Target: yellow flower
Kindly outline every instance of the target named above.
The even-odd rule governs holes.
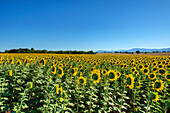
[[[60,96],[60,102],[64,101],[63,100],[62,96],[61,98]]]
[[[169,81],[170,81],[170,74],[167,74],[165,77],[166,80]]]
[[[85,85],[86,83],[86,79],[84,77],[80,76],[77,81],[78,84]]]
[[[64,93],[63,92],[63,87],[61,85],[60,90],[60,94]]]
[[[9,76],[12,76],[12,70],[9,70]]]
[[[142,70],[144,66],[141,64],[139,64],[138,67],[139,70]]]
[[[105,75],[107,74],[107,70],[105,68],[103,71],[102,69],[102,74]]]
[[[155,80],[157,81],[153,82],[152,86],[157,90],[155,91],[162,91],[164,87],[164,84],[162,80]]]
[[[77,74],[78,69],[76,68],[72,68],[72,70],[71,68],[69,72],[74,76],[78,75]]]
[[[155,73],[151,73],[148,75],[149,79],[153,80],[156,79],[156,74]]]
[[[139,82],[138,82],[136,87],[139,88],[141,87],[141,83]]]
[[[33,83],[31,81],[30,83],[30,88],[34,87],[33,86]]]
[[[159,96],[158,93],[152,93],[151,92],[150,97],[152,100],[153,101],[157,102],[159,100]]]
[[[158,70],[159,74],[162,76],[166,75],[167,71],[164,69],[162,68]]]
[[[59,94],[59,84],[57,84],[56,87],[56,93]]]
[[[129,87],[131,89],[135,88],[134,87],[134,76],[133,78],[132,74],[131,74],[127,76],[126,79],[127,87]]]
[[[51,70],[54,75],[56,74],[56,68],[53,64],[53,66],[51,66]]]
[[[117,79],[117,73],[113,70],[109,70],[107,76],[108,74],[108,78],[112,81]]]
[[[131,70],[131,73],[134,73],[136,70],[136,68],[132,67],[134,68],[131,68],[130,72]]]
[[[80,70],[83,69],[83,65],[79,65],[78,67]]]
[[[121,75],[122,74],[118,71],[116,71],[117,77],[118,79]]]
[[[62,67],[58,67],[58,74],[61,78],[64,74],[63,69]]]
[[[93,70],[93,72],[91,74],[91,79],[93,82],[94,83],[99,83],[101,78],[100,75],[100,74],[97,70]]]
[[[147,74],[145,75],[149,74],[149,68],[143,68],[142,71],[143,69],[143,74]]]

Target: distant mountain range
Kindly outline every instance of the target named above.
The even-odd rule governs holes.
[[[155,51],[161,52],[165,51],[168,52],[169,51],[170,53],[170,48],[164,48],[158,49],[154,49],[140,48],[131,48],[133,49],[125,50],[109,50],[111,51],[105,50],[99,50],[95,52],[99,53],[103,53],[106,52],[107,53],[120,52],[135,52],[139,50],[141,52],[157,52]]]

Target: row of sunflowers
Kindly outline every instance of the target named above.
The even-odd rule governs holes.
[[[48,112],[53,113],[103,113],[115,113],[119,112],[124,113],[143,112],[163,113],[167,113],[170,108],[170,56],[129,55],[79,55],[57,54],[0,54],[0,108],[1,112],[14,112],[18,113],[23,112],[40,112],[44,113]]]

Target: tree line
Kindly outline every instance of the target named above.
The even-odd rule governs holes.
[[[45,50],[36,50],[33,48],[30,49],[26,48],[18,48],[20,49],[15,49],[5,50],[4,53],[46,53],[61,54],[94,54],[96,53],[91,50],[92,51],[79,51],[73,50],[75,51],[70,50],[64,51],[63,50],[57,51],[50,51],[43,49]]]

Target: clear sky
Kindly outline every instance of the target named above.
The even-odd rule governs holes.
[[[33,48],[37,49],[58,50],[114,50],[136,48],[163,48],[170,47],[170,0],[0,0],[0,51],[8,50],[14,48]]]

